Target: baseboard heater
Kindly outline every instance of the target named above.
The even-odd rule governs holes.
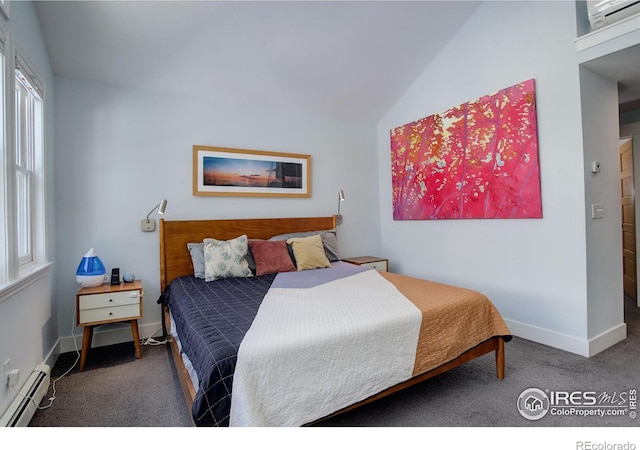
[[[32,372],[17,396],[0,419],[0,427],[27,427],[36,411],[37,407],[48,390],[50,382],[50,367],[45,364],[39,364]]]

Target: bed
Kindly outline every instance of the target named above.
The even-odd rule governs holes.
[[[160,221],[160,269],[163,334],[173,336],[169,345],[187,404],[196,426],[305,426],[358,407],[435,376],[488,353],[495,352],[496,378],[505,378],[504,344],[512,338],[498,311],[484,295],[474,291],[397,274],[368,269],[341,261],[337,247],[335,216],[323,217],[257,219]],[[251,275],[242,261],[242,275],[216,275],[211,254],[218,265],[224,258],[211,249],[228,249],[230,244],[246,246]],[[196,272],[193,245],[204,242],[208,257],[207,276]],[[281,254],[276,264],[271,261],[275,253]]]

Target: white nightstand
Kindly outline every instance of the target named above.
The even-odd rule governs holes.
[[[388,259],[378,257],[370,256],[360,256],[362,257],[343,258],[342,261],[353,264],[375,269],[381,271],[388,271]]]
[[[91,346],[94,327],[108,323],[125,322],[130,322],[135,348],[135,353],[137,360],[142,357],[139,337],[137,320],[142,318],[143,292],[141,279],[133,282],[116,285],[103,284],[99,286],[81,288],[76,295],[76,325],[84,327],[82,349],[79,370],[83,370],[85,365],[87,355]]]

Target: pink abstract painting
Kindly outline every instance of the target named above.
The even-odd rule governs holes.
[[[393,220],[473,219],[482,218],[542,218],[536,113],[535,80],[531,79],[437,114],[427,117],[391,130]]]

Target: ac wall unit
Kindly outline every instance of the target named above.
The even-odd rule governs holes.
[[[37,407],[48,390],[50,382],[50,367],[45,364],[39,364],[29,376],[27,380],[17,396],[5,412],[0,419],[0,427],[26,427],[29,423],[36,411]]]
[[[595,30],[611,24],[640,12],[640,1],[636,0],[587,0],[588,15],[592,30]]]

